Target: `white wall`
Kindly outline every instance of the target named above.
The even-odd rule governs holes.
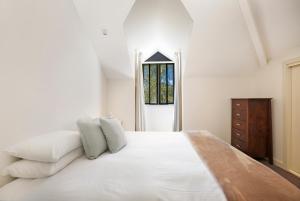
[[[99,69],[99,78],[98,78],[100,83],[99,84],[99,89],[97,89],[97,91],[99,94],[99,102],[98,100],[99,106],[99,113],[97,113],[101,116],[103,116],[107,115],[108,109],[107,111],[108,105],[108,85],[108,80],[103,68],[101,64],[98,63],[97,65]]]
[[[231,131],[231,112],[230,99],[244,97],[244,98],[253,97],[269,97],[273,98],[272,102],[273,122],[273,133],[274,155],[275,162],[280,165],[283,160],[283,145],[284,141],[283,122],[283,68],[283,63],[289,60],[300,56],[300,48],[294,50],[282,57],[270,61],[268,65],[260,67],[258,71],[248,76],[222,76],[206,77],[197,76],[193,77],[187,76],[184,77],[183,99],[183,127],[185,131],[192,130],[198,130],[205,129],[224,140],[230,143]],[[113,87],[109,87],[109,94],[114,94],[108,96],[111,103],[108,108],[116,116],[123,120],[126,125],[131,125],[132,131],[134,128],[134,85],[133,81],[119,81],[117,82],[113,81],[109,81],[109,86],[114,82]],[[120,99],[125,99],[126,108]],[[155,113],[160,116],[160,111]],[[150,111],[156,110],[154,107]],[[153,124],[158,123],[155,120]],[[149,126],[153,128],[151,123]]]
[[[187,131],[190,130],[207,130],[224,140],[230,143],[231,135],[231,98],[249,97],[253,97],[254,91],[253,81],[251,76],[244,76],[240,77],[184,77],[183,98],[183,130]]]
[[[91,43],[84,34],[78,17],[72,1],[66,0],[45,0],[41,1],[29,0],[25,1],[9,0],[0,0],[0,89],[1,93],[0,116],[0,148],[31,136],[54,130],[75,128],[75,122],[81,115],[89,115],[96,116],[105,113],[105,95],[101,91],[105,83],[105,78],[98,63],[97,57]]]
[[[169,131],[169,132],[173,131],[174,115],[174,105],[146,105],[145,108],[146,129],[146,131]]]
[[[255,86],[255,74],[251,75],[238,77],[235,76],[229,77],[184,77],[183,99],[183,128],[185,131],[194,130],[208,130],[217,136],[229,142],[230,142],[231,132],[231,110],[230,99],[237,97],[256,97]],[[107,112],[120,119],[123,123],[126,130],[134,130],[134,102],[134,80],[127,80],[109,79],[108,84],[108,107]],[[150,131],[171,131],[173,126],[173,106],[157,106],[147,105],[145,109],[147,125],[146,124],[146,129]]]
[[[122,123],[125,130],[134,131],[135,129],[135,91],[134,80],[132,79],[126,79],[128,80],[122,79],[123,80],[115,79],[109,79],[108,81],[107,96],[108,100],[107,105],[107,113],[119,119]]]
[[[174,60],[174,55],[176,51],[181,50],[183,53],[183,61],[186,58],[190,35],[192,31],[192,26],[193,22],[184,6],[180,0],[136,0],[129,14],[124,23],[124,29],[127,39],[128,49],[131,60],[131,66],[134,70],[134,56],[135,50],[142,52],[142,61],[144,61],[158,51],[164,54],[169,58]],[[173,106],[152,105],[148,105],[145,107],[146,129],[148,131],[173,131]]]
[[[143,54],[144,60],[148,59],[153,54],[157,51],[159,51],[167,56],[171,59],[173,59],[175,52],[181,49],[184,56],[187,54],[187,50],[192,29],[193,22],[184,6],[180,0],[136,0],[129,14],[124,23],[124,29],[127,39],[128,49],[131,60],[132,67],[134,70],[134,56],[135,50],[141,51]]]
[[[273,124],[273,142],[274,160],[278,165],[282,165],[283,161],[284,131],[283,106],[284,102],[283,83],[283,64],[289,60],[300,57],[300,49],[296,48],[280,58],[273,59],[268,65],[261,67],[253,75],[237,77],[237,76],[228,77],[224,76],[208,77],[185,77],[184,82],[183,124],[184,130],[192,130],[207,129],[215,135],[223,139],[228,142],[230,142],[231,132],[231,113],[230,98],[237,97],[263,97],[261,98],[269,97],[273,98],[272,102]]]
[[[111,115],[117,118],[122,121],[125,130],[134,131],[135,129],[135,88],[133,79],[108,79],[107,88],[107,114]],[[173,105],[145,105],[146,131],[173,131],[173,118],[174,110]]]
[[[278,165],[282,165],[283,161],[283,157],[284,149],[283,151],[285,133],[284,135],[284,97],[283,84],[284,74],[283,76],[284,68],[284,63],[290,60],[295,58],[300,57],[300,48],[297,48],[287,53],[283,56],[275,59],[269,62],[269,64],[264,67],[260,68],[256,75],[255,81],[256,85],[256,93],[258,97],[269,97],[273,98],[272,102],[273,122],[273,132],[274,158]]]

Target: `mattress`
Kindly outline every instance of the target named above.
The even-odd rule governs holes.
[[[102,155],[96,160],[89,160],[84,157],[79,158],[73,162],[67,167],[55,175],[49,178],[32,180],[18,179],[8,184],[0,189],[0,200],[5,201],[103,201],[197,201],[201,200],[206,201],[221,201],[226,200],[224,193],[211,173],[202,160],[195,151],[187,137],[181,133],[127,133],[128,145],[119,152],[114,154],[106,153]]]

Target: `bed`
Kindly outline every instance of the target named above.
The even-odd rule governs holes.
[[[226,199],[224,194],[218,183],[192,147],[190,142],[186,136],[180,133],[150,133],[127,133],[128,145],[116,154],[105,153],[95,160],[88,160],[84,156],[74,161],[68,166],[54,176],[44,179],[27,180],[25,179],[18,179],[6,185],[0,189],[0,200],[5,201],[113,201],[196,201],[200,200],[215,201],[225,201]]]
[[[0,201],[7,201],[103,201],[194,201],[221,201],[225,200],[234,201],[300,201],[300,191],[286,180],[271,170],[255,161],[236,149],[205,131],[186,133],[127,133],[128,145],[121,151],[115,154],[106,153],[94,161],[88,160],[84,157],[79,158],[57,174],[49,178],[32,180],[18,179],[6,185],[0,189]]]

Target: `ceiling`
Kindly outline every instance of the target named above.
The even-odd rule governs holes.
[[[108,78],[129,78],[133,76],[133,69],[130,63],[126,37],[125,37],[123,25],[126,18],[135,1],[136,0],[73,0],[78,12],[87,32],[92,40],[100,61],[105,70],[105,74],[106,74]],[[108,33],[108,36],[102,36],[102,29],[106,29]]]
[[[201,0],[199,1],[183,0],[184,4],[194,20],[194,24],[188,56],[185,71],[186,76],[205,76],[245,74],[250,73],[258,67],[258,63],[253,45],[252,43],[237,0]]]
[[[137,0],[133,6],[124,24],[124,28],[127,39],[128,49],[130,56],[130,60],[134,62],[134,54],[135,50],[142,52],[142,60],[145,60],[157,51],[159,51],[170,58],[173,59],[175,51],[180,51],[186,52],[189,44],[189,40],[192,30],[193,22],[189,14],[180,0]]]
[[[249,0],[249,3],[253,12],[254,19],[257,23],[258,30],[265,48],[266,53],[269,60],[277,58],[283,56],[287,52],[300,46],[300,1],[298,0]]]
[[[254,72],[261,66],[260,58],[265,58],[266,62],[283,55],[288,51],[300,46],[300,0],[294,0],[180,0],[120,0],[74,0],[79,15],[94,45],[102,65],[108,78],[132,78],[134,73],[133,60],[133,53],[135,49],[144,51],[146,56],[150,52],[160,50],[168,56],[173,51],[182,50],[185,61],[185,76],[194,76],[242,75]],[[143,34],[143,30],[152,28],[156,30],[155,34]],[[245,2],[250,7],[245,19],[245,12],[241,7]],[[176,17],[177,13],[184,20],[174,20],[171,16]],[[108,32],[107,37],[102,34],[103,28]],[[166,45],[157,42],[157,38],[164,41]],[[160,15],[164,10],[168,15]],[[153,14],[152,22],[151,20],[150,9]],[[167,45],[168,51],[164,50]]]

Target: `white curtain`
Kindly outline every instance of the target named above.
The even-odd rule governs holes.
[[[142,53],[136,51],[135,54],[135,130],[138,131],[145,131],[145,119],[144,104],[145,106],[144,99],[144,94],[143,79],[142,60]]]
[[[182,69],[181,52],[176,52],[175,55],[175,90],[174,99],[175,97],[174,104],[174,120],[173,131],[181,131],[182,129]]]

